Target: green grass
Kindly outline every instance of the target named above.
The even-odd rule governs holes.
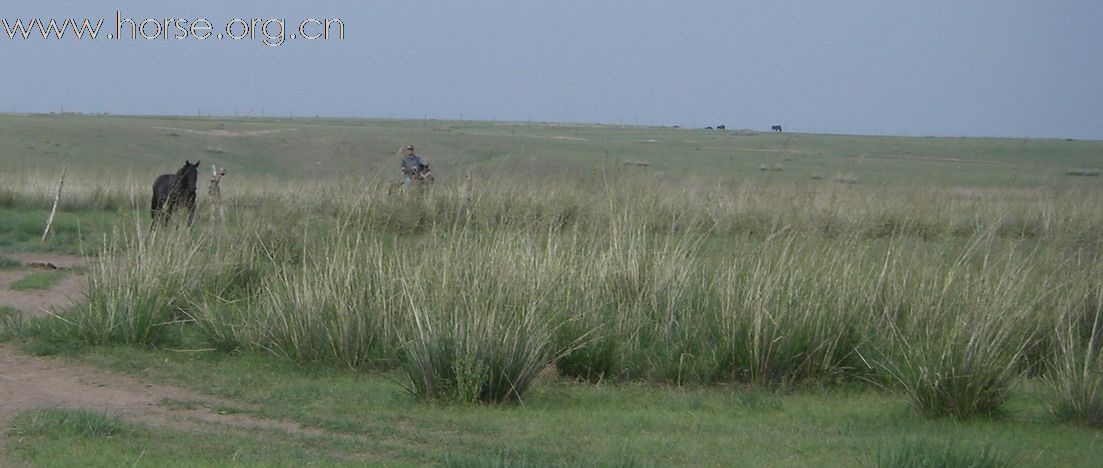
[[[77,254],[83,252],[92,253],[105,235],[109,235],[116,226],[124,226],[127,218],[124,212],[108,211],[59,211],[56,216],[49,236],[45,242],[41,241],[44,228],[49,215],[49,204],[41,206],[22,205],[11,207],[0,206],[0,219],[5,220],[0,225],[0,249],[12,251],[41,251]]]
[[[97,252],[85,302],[60,315],[18,326],[34,353],[91,353],[97,363],[252,403],[247,412],[368,438],[357,450],[386,461],[463,465],[851,465],[859,461],[1020,460],[1025,464],[1079,465],[1094,458],[1088,429],[1056,424],[1047,407],[1069,420],[1098,415],[1098,346],[1080,326],[1103,274],[1098,226],[1103,225],[1103,180],[1065,175],[1069,168],[1103,168],[1103,141],[868,137],[791,134],[750,135],[667,128],[437,121],[0,116],[0,141],[20,150],[2,157],[20,170],[0,175],[0,248]],[[228,221],[211,222],[202,192],[198,224],[149,232],[145,205],[151,179],[197,157],[229,170],[222,187]],[[407,197],[389,194],[399,145],[415,142],[440,176],[432,190]],[[55,237],[38,243],[61,163],[70,165]],[[149,349],[205,350],[188,357]],[[976,441],[967,447],[946,445],[951,439]],[[139,348],[87,348],[117,343]]]
[[[50,289],[69,274],[68,272],[56,270],[54,271],[45,271],[33,272],[22,278],[11,283],[9,287],[14,290],[43,289]]]
[[[829,231],[796,218],[756,218],[727,234],[708,233],[728,229],[701,213],[672,210],[672,225],[664,227],[665,209],[654,198],[630,199],[612,190],[608,204],[564,210],[560,196],[520,200],[493,191],[470,205],[449,192],[416,199],[362,197],[330,205],[330,200],[268,201],[235,222],[233,230],[168,229],[147,237],[144,228],[114,237],[90,272],[87,300],[41,329],[53,342],[116,343],[178,347],[177,324],[190,331],[201,347],[268,352],[301,363],[387,371],[399,366],[406,370],[410,391],[429,401],[521,402],[536,374],[561,357],[560,372],[589,380],[640,381],[685,384],[742,383],[779,387],[858,381],[884,382],[902,389],[925,415],[962,418],[998,414],[1010,388],[1028,362],[1050,362],[1054,352],[1036,344],[1050,338],[1051,319],[1075,306],[1061,297],[1078,294],[1099,278],[1093,241],[1079,237],[1084,214],[1068,208],[1051,212],[1037,235],[1003,231],[1000,218],[978,232],[931,234],[932,227],[905,214],[847,221]]]
[[[965,446],[956,441],[952,440],[942,442],[908,439],[891,448],[886,449],[882,452],[878,452],[876,463],[877,467],[892,468],[962,467],[981,468],[995,468],[1017,466],[1015,459],[997,452],[988,447],[976,448]]]
[[[0,255],[0,269],[18,267],[22,265],[22,262],[17,259],[4,255]]]
[[[55,408],[47,408],[23,412],[14,419],[12,426],[8,431],[10,435],[18,438],[25,437],[60,437],[69,436],[89,438],[105,438],[119,435],[127,429],[118,415],[104,415],[99,413],[83,410],[74,410]]]
[[[898,452],[942,452],[953,446],[968,459],[1012,459],[1024,465],[1087,466],[1100,455],[1094,430],[1049,424],[1034,392],[1025,386],[1011,398],[1009,416],[1001,420],[979,420],[964,424],[950,420],[924,418],[909,412],[905,398],[877,390],[844,388],[775,393],[741,387],[677,388],[637,384],[591,386],[563,381],[546,382],[535,389],[522,406],[454,405],[425,405],[408,395],[392,374],[377,375],[314,366],[305,368],[275,358],[249,354],[230,356],[210,353],[205,357],[167,351],[145,351],[128,348],[98,348],[84,354],[86,362],[115,369],[154,381],[186,386],[251,404],[232,409],[262,417],[284,418],[335,433],[351,435],[356,441],[343,449],[371,454],[379,463],[493,463],[497,460],[526,465],[607,466],[631,462],[636,465],[847,466],[915,455],[894,455]],[[166,451],[179,451],[200,441],[185,437],[179,441],[160,440]],[[141,445],[147,438],[128,435],[103,444]],[[928,441],[916,448],[899,442],[909,440]],[[247,452],[256,442],[240,441]],[[134,460],[119,453],[114,461]],[[60,453],[65,447],[52,445],[48,449]]]
[[[1052,360],[1052,371],[1046,376],[1056,395],[1051,401],[1050,410],[1057,420],[1097,428],[1103,427],[1103,371],[1103,351],[1099,350],[1103,342],[1103,289],[1089,292],[1080,302],[1084,307],[1080,309],[1072,309],[1073,313],[1063,317],[1055,332],[1055,351]]]
[[[731,177],[761,181],[807,181],[814,172],[828,176],[851,173],[860,185],[1029,186],[1058,183],[1086,184],[1097,188],[1101,181],[1063,175],[1068,169],[1102,168],[1100,142],[1086,141],[961,138],[873,137],[838,135],[788,134],[737,135],[733,133],[656,127],[422,120],[294,119],[93,116],[45,115],[27,117],[0,115],[0,140],[13,149],[4,159],[43,180],[43,192],[49,194],[64,163],[77,190],[95,190],[110,194],[121,185],[140,186],[143,200],[155,174],[175,171],[184,161],[198,159],[228,168],[227,187],[233,186],[235,177],[338,179],[344,175],[393,176],[397,162],[396,151],[404,143],[415,142],[440,178],[457,179],[469,170],[477,174],[502,170],[528,177],[584,176],[600,166],[619,173],[658,173],[665,179]],[[209,131],[245,132],[281,130],[276,133],[227,137]],[[784,165],[784,172],[759,172],[758,167]],[[647,162],[647,168],[624,166],[624,161]],[[99,172],[95,181],[81,180],[82,175]],[[127,168],[108,177],[104,179],[110,168]]]
[[[337,439],[313,438],[262,430],[232,430],[216,425],[208,425],[202,432],[148,426],[122,420],[118,415],[107,415],[92,411],[63,408],[45,408],[25,411],[17,415],[7,432],[11,455],[34,466],[229,466],[301,466],[315,464],[330,466],[360,466],[373,460],[369,454],[350,452],[355,449]]]
[[[0,341],[5,341],[15,336],[21,335],[25,330],[23,316],[18,310],[11,306],[5,305],[0,305]]]

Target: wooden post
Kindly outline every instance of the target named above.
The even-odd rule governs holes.
[[[220,169],[212,164],[212,175],[209,181],[208,188],[208,193],[210,201],[211,209],[210,217],[213,222],[216,218],[221,221],[225,221],[220,189],[220,180],[226,173],[224,168]]]
[[[57,209],[62,191],[64,179],[66,173],[67,167],[63,165],[63,167],[50,215],[42,237],[43,243],[47,240]]]

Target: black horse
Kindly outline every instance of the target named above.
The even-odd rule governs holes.
[[[773,125],[770,129],[774,132],[782,132],[782,126],[780,125]]]
[[[151,228],[159,223],[166,224],[174,211],[180,207],[188,211],[188,225],[192,224],[196,197],[196,190],[199,161],[193,164],[186,160],[184,166],[174,174],[165,174],[157,177],[153,185],[153,193],[151,205],[151,215],[152,219]]]

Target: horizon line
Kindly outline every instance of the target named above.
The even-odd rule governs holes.
[[[275,115],[183,114],[119,114],[107,112],[60,111],[32,112],[0,111],[0,116],[30,117],[39,116],[58,116],[148,118],[222,120],[283,120],[287,121],[306,120],[350,120],[406,122],[474,122],[492,124],[521,125],[555,125],[562,126],[624,128],[655,128],[671,130],[688,130],[737,133],[742,132],[753,132],[765,134],[772,134],[776,132],[747,127],[717,129],[710,127],[694,127],[674,125],[572,121],[532,120],[498,120],[426,117],[418,118],[348,116],[326,115],[316,114],[312,116]],[[810,135],[850,137],[889,138],[923,138],[1029,140],[1083,141],[1090,142],[1103,141],[1103,138],[1049,137],[978,135],[907,135],[899,134],[784,131],[786,135]]]

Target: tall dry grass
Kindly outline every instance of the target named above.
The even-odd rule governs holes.
[[[1069,294],[1070,305],[1059,318],[1053,331],[1053,353],[1050,371],[1045,377],[1054,392],[1054,397],[1048,406],[1052,414],[1060,421],[1084,424],[1093,427],[1103,427],[1103,348],[1103,288],[1097,282],[1081,290],[1081,294]]]
[[[296,361],[363,369],[402,369],[418,398],[446,401],[515,401],[523,398],[539,371],[554,363],[562,374],[587,380],[636,379],[678,383],[746,382],[773,386],[861,379],[900,388],[922,413],[963,417],[998,412],[1012,382],[1035,363],[1049,363],[1033,373],[1057,372],[1074,348],[1065,346],[1053,317],[1072,313],[1074,301],[1062,299],[1103,277],[1091,264],[1100,244],[1091,233],[1103,218],[1099,194],[1057,190],[953,191],[722,184],[708,187],[646,186],[624,181],[593,187],[570,181],[544,188],[475,180],[467,184],[441,184],[422,196],[394,196],[381,184],[306,187],[251,194],[226,190],[229,222],[165,231],[148,240],[136,233],[114,237],[91,273],[88,298],[62,320],[86,342],[160,343],[173,326],[185,328],[219,350],[244,349],[273,353]]]

